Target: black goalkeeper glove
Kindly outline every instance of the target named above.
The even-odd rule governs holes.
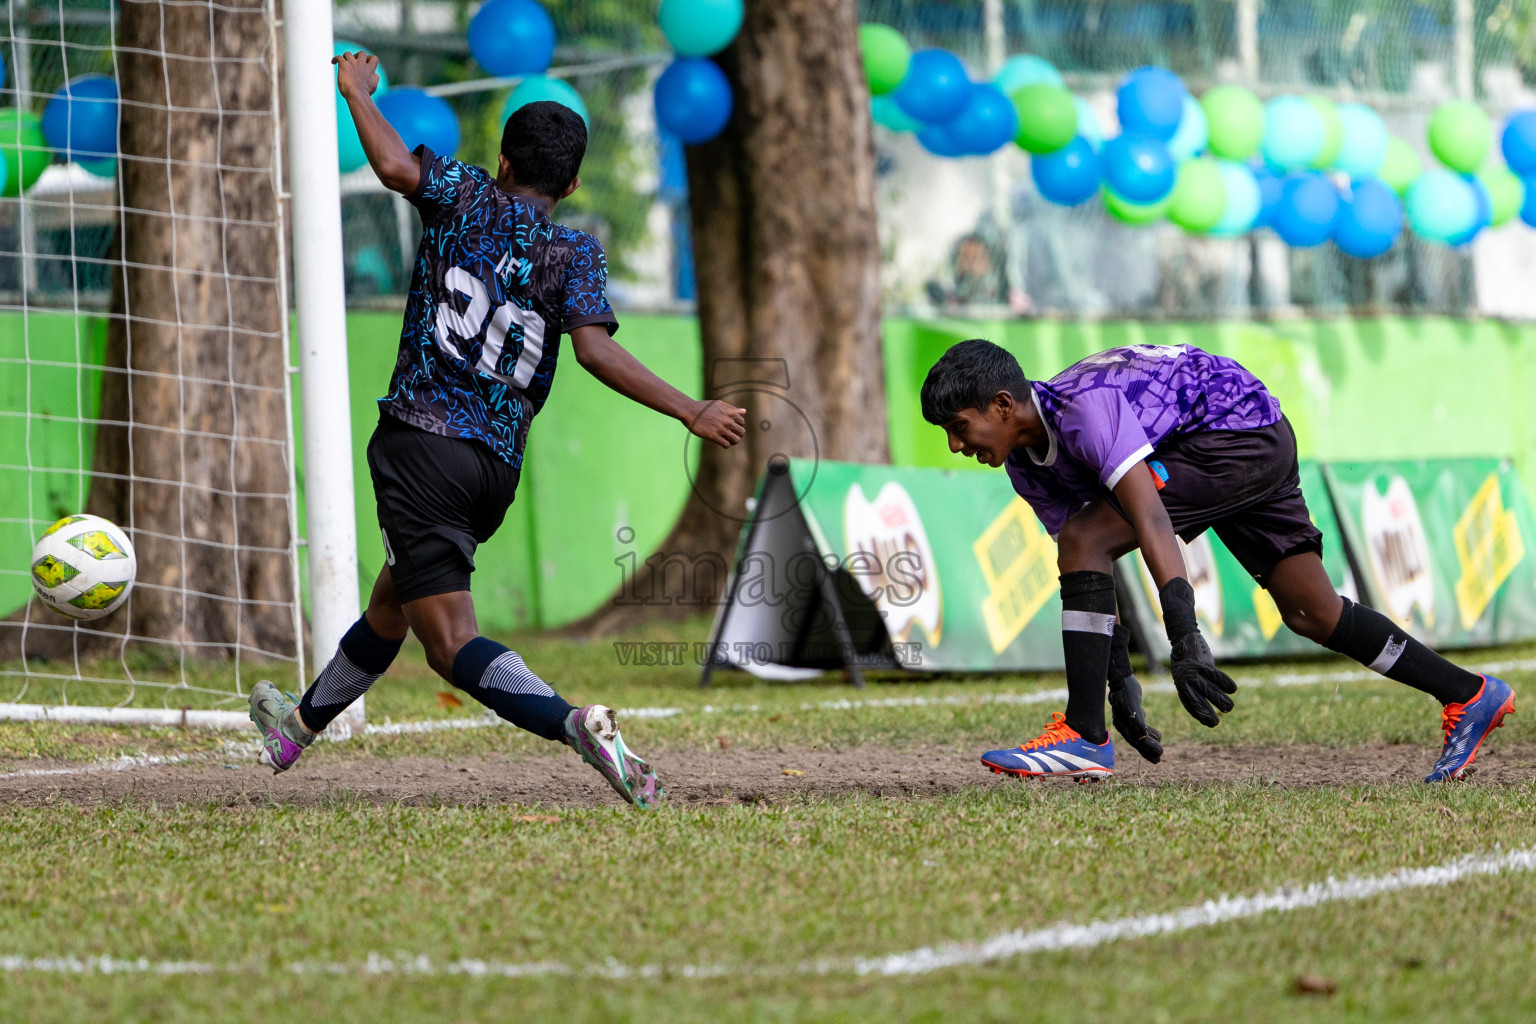
[[[1195,615],[1194,592],[1187,580],[1175,577],[1159,593],[1165,625],[1172,649],[1170,668],[1178,695],[1185,709],[1204,726],[1215,727],[1219,722],[1218,712],[1230,712],[1235,705],[1228,695],[1236,692],[1236,683],[1216,666],[1208,645],[1199,631]]]
[[[1154,764],[1159,762],[1162,754],[1161,735],[1158,730],[1147,725],[1141,701],[1141,687],[1131,668],[1129,653],[1130,631],[1117,622],[1113,633],[1108,680],[1108,696],[1114,726],[1126,741],[1139,752],[1144,759]]]

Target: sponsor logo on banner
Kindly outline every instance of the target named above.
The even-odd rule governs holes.
[[[1523,541],[1515,514],[1504,506],[1499,476],[1496,472],[1488,475],[1452,530],[1461,574],[1454,587],[1462,626],[1470,630],[1478,621],[1498,590],[1524,556]]]
[[[939,643],[942,632],[942,599],[936,561],[918,510],[907,491],[899,483],[887,482],[870,502],[859,484],[852,484],[844,502],[844,533],[850,568],[859,554],[867,571],[851,573],[882,614],[892,642],[907,641],[915,625],[922,628],[930,645]]]
[[[1212,637],[1218,637],[1223,634],[1225,622],[1222,590],[1213,548],[1208,533],[1203,533],[1188,545],[1180,537],[1178,541],[1186,569],[1186,575],[1194,592],[1197,620],[1203,632]],[[1143,585],[1157,620],[1162,621],[1161,605],[1158,588],[1144,559],[1138,551],[1137,561]]]
[[[1384,493],[1376,489],[1375,481],[1367,481],[1363,489],[1361,516],[1367,562],[1383,596],[1388,614],[1403,627],[1411,625],[1413,612],[1416,608],[1426,626],[1433,626],[1435,619],[1434,585],[1430,550],[1417,505],[1406,480],[1401,475],[1394,475]]]
[[[980,607],[994,655],[1007,648],[1059,588],[1055,546],[1028,505],[1016,497],[973,543],[973,550],[989,592]]]

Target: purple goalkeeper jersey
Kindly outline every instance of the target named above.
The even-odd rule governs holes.
[[[1149,457],[1159,445],[1171,438],[1194,432],[1254,430],[1274,424],[1282,417],[1279,404],[1259,380],[1237,362],[1188,345],[1167,346],[1139,345],[1106,350],[1082,360],[1046,382],[1032,382],[1032,399],[1049,436],[1045,447],[1013,450],[1004,465],[1018,495],[1028,502],[1053,538],[1072,514],[1091,500],[1113,490],[1126,473]]]

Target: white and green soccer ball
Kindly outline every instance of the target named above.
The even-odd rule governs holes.
[[[107,616],[125,602],[135,579],[137,562],[133,545],[123,531],[112,522],[94,515],[79,514],[64,517],[48,528],[34,547],[31,572],[34,588],[39,598],[54,611],[73,619],[90,620]]]

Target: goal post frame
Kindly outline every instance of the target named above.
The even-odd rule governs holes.
[[[347,397],[348,365],[336,103],[328,101],[334,92],[332,0],[290,0],[282,7],[288,128],[287,177],[291,217],[300,404],[302,417],[307,541],[314,664],[323,666],[360,613],[351,418]],[[362,731],[365,705],[361,698],[326,731],[339,740]]]

